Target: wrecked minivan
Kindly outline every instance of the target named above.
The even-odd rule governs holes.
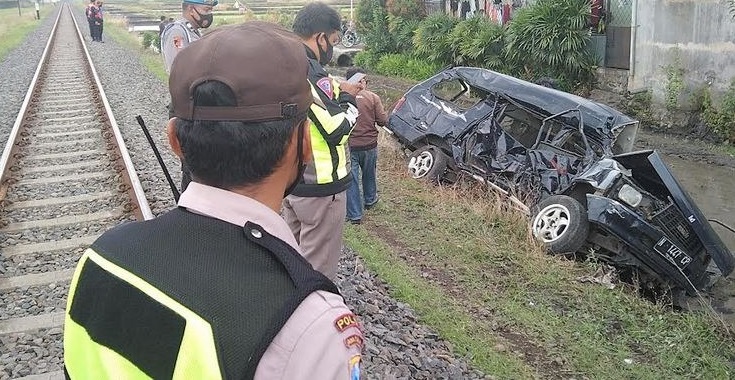
[[[454,67],[444,71],[410,89],[392,110],[387,129],[410,154],[408,169],[413,178],[435,181],[455,181],[458,175],[464,173],[500,192],[530,216],[533,234],[553,253],[594,252],[596,256],[620,267],[636,269],[641,276],[692,295],[710,285],[710,275],[718,271],[725,277],[733,271],[735,260],[703,214],[678,182],[656,151],[633,151],[639,122],[608,106],[567,93],[480,68]]]

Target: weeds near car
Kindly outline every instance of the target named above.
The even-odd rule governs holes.
[[[362,226],[346,230],[347,243],[357,249],[370,268],[387,281],[397,297],[411,304],[424,320],[454,344],[460,354],[465,354],[485,373],[505,378],[510,368],[522,375],[506,377],[522,378],[532,374],[543,377],[586,376],[596,378],[728,378],[734,373],[729,361],[735,354],[732,334],[707,313],[675,313],[668,304],[652,303],[640,298],[631,286],[621,285],[611,289],[595,284],[580,282],[579,277],[593,275],[601,265],[593,261],[579,263],[545,254],[530,234],[526,216],[510,210],[504,199],[480,190],[467,181],[451,187],[436,187],[408,178],[402,153],[385,146],[392,140],[383,138],[379,162],[380,206],[368,212]],[[437,318],[431,300],[437,297],[459,307],[453,308],[456,318]],[[452,324],[467,318],[473,321],[473,331],[457,330]],[[500,348],[487,354],[486,347],[508,347],[507,351]],[[524,364],[520,366],[510,358],[520,358]],[[395,268],[404,268],[399,276]]]

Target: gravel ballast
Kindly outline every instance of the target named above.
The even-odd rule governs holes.
[[[487,377],[470,367],[467,361],[452,354],[449,345],[430,329],[417,322],[418,317],[410,307],[390,297],[386,285],[367,270],[355,252],[346,248],[341,262],[337,283],[349,306],[360,318],[364,328],[366,345],[363,351],[363,378],[374,379],[480,379]],[[138,114],[143,117],[175,182],[180,183],[179,161],[169,150],[164,128],[168,120],[166,106],[169,101],[168,86],[145,69],[136,53],[103,36],[105,43],[92,43],[84,25],[82,32],[109,101],[154,214],[159,215],[175,206],[173,196],[150,146],[135,119]],[[43,48],[39,41],[45,41],[54,20],[50,16],[24,43],[22,47],[11,53],[0,65],[4,80],[0,84],[3,100],[0,104],[0,137],[5,142],[19,109]],[[47,365],[43,358],[59,350],[58,342],[39,338],[30,341],[43,346],[33,352],[33,360]],[[8,353],[4,352],[0,360],[0,365],[15,375],[40,372],[23,366],[9,368]],[[17,337],[10,345],[10,355],[29,355],[29,344],[18,344],[25,338]],[[83,20],[82,11],[76,10],[77,21]],[[66,268],[70,266],[67,262],[53,267]],[[24,268],[23,272],[35,270]],[[44,347],[46,341],[52,346]],[[8,292],[6,297],[16,294]]]

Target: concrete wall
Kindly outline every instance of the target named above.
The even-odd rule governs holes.
[[[667,74],[666,65],[673,65],[678,60],[683,71],[683,76],[686,88],[679,100],[685,108],[690,101],[690,92],[710,81],[713,95],[725,91],[735,74],[735,22],[730,14],[724,0],[637,0],[637,21],[638,27],[635,34],[634,61],[628,86],[631,92],[647,88],[652,90],[654,101],[664,103],[666,98]]]

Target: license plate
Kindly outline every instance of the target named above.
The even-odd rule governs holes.
[[[662,237],[654,247],[653,246],[654,250],[673,263],[680,269],[685,269],[692,260],[693,259],[689,256],[666,237]]]

